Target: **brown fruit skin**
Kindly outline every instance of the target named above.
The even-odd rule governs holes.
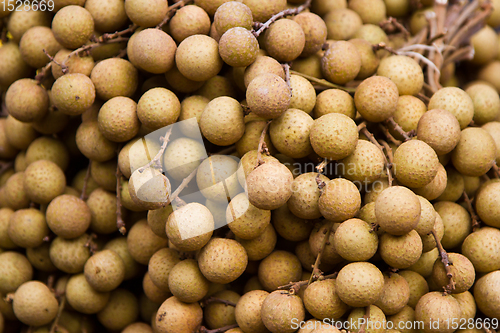
[[[431,98],[428,105],[428,110],[437,109],[443,109],[452,113],[457,119],[462,130],[468,126],[473,119],[474,111],[474,105],[472,100],[466,92],[459,88],[453,87],[446,87],[436,92]]]
[[[86,43],[94,32],[94,21],[89,11],[80,6],[69,5],[63,8],[57,12],[52,21],[52,30],[57,41],[64,47],[70,49],[74,49],[79,47]]]
[[[217,145],[226,146],[237,142],[243,135],[245,131],[244,115],[243,110],[240,104],[236,99],[226,96],[222,96],[214,99],[209,102],[201,115],[199,125],[204,136],[211,142]]]
[[[276,74],[266,73],[257,76],[249,83],[246,92],[246,99],[251,111],[256,114],[256,115],[266,119],[273,119],[278,117],[289,108],[291,97],[291,93],[290,89],[284,80]]]
[[[102,250],[92,255],[87,261],[84,267],[84,274],[87,281],[96,291],[103,292],[111,291],[117,288],[125,278],[125,264],[119,255],[115,252],[111,250]]]
[[[168,285],[171,293],[184,303],[194,303],[199,301],[207,295],[210,283],[202,274],[195,259],[186,259],[177,263],[170,271],[168,275]]]
[[[415,194],[420,195],[429,200],[433,200],[437,198],[445,191],[447,184],[447,174],[446,170],[443,165],[439,162],[438,169],[436,175],[432,181],[426,185],[420,188],[416,188],[412,189]]]
[[[79,115],[81,114],[91,107],[95,99],[95,88],[90,78],[86,75],[78,73],[74,73],[72,74],[68,74],[58,78],[52,87],[51,94],[51,101],[58,110],[65,114],[72,116]]]
[[[217,238],[212,238],[200,251],[198,255],[198,264],[203,275],[211,282],[224,284],[229,283],[237,279],[246,269],[248,262],[248,257],[245,250],[241,244],[234,240]]]
[[[198,303],[187,304],[182,302],[174,296],[172,296],[162,303],[156,314],[156,326],[161,333],[190,333],[196,331],[202,323],[203,315],[203,311]]]
[[[367,262],[360,262],[356,263],[351,263],[345,266],[340,270],[336,280],[336,291],[341,300],[350,306],[357,307],[363,307],[373,304],[382,294],[384,286],[384,276],[376,266]]]
[[[104,162],[109,160],[115,156],[118,144],[107,139],[104,136],[99,130],[97,121],[91,121],[87,122],[83,122],[78,128],[76,134],[76,143],[79,150],[88,158],[100,162]]]
[[[366,40],[358,38],[355,38],[348,41],[356,47],[360,57],[361,62],[361,66],[358,74],[355,78],[359,80],[363,80],[369,77],[375,73],[379,65],[380,61],[370,42]]]
[[[259,55],[255,61],[244,70],[243,79],[244,83],[244,87],[248,87],[251,82],[258,76],[262,74],[274,74],[285,80],[285,75],[284,70],[280,63],[275,59],[271,57]]]
[[[117,0],[108,0],[104,1],[96,0],[85,1],[85,7],[91,14],[94,20],[95,30],[102,32],[113,32],[118,31],[128,22],[128,18],[125,12],[124,2]]]
[[[147,223],[146,219],[142,219],[135,223],[128,232],[127,237],[127,243],[128,249],[132,257],[138,262],[144,265],[147,265],[151,257],[160,249],[167,246],[168,240],[165,239],[158,236],[152,232]]]
[[[410,294],[410,289],[407,281],[403,277],[398,274],[394,273],[384,274],[384,289],[381,296],[375,303],[386,315],[393,315],[401,311],[408,302]]]
[[[45,160],[38,160],[38,161],[31,163],[26,169],[24,173],[24,189],[32,201],[42,204],[48,204],[51,200],[60,195],[64,192],[66,185],[66,179],[64,174],[60,167],[51,161]]]
[[[302,275],[302,265],[296,256],[290,252],[280,250],[276,250],[264,259],[261,262],[258,269],[259,280],[264,288],[269,292],[275,290],[280,286],[288,283],[292,281],[299,281]]]
[[[336,293],[336,283],[334,279],[326,279],[328,280],[316,281],[314,282],[306,288],[303,299],[305,307],[309,313],[310,313],[316,318],[320,320],[327,318],[339,318],[343,316],[349,308],[344,302],[343,303]]]
[[[268,162],[261,165],[251,172],[246,179],[246,184],[249,201],[256,207],[261,209],[268,210],[276,209],[286,203],[292,194],[292,190],[291,185],[293,181],[293,176],[289,169],[281,163]]]
[[[406,56],[395,55],[382,59],[377,70],[377,75],[387,77],[396,83],[400,95],[415,95],[419,93],[422,88],[424,80],[422,69],[416,61]]]
[[[500,271],[495,271],[483,276],[476,281],[474,288],[474,298],[476,302],[479,309],[487,316],[491,318],[496,318],[500,320]]]
[[[26,325],[39,326],[45,325],[51,322],[57,315],[58,303],[48,286],[38,281],[30,281],[21,285],[16,291],[14,295],[13,309],[17,318]]]
[[[415,320],[424,322],[423,332],[428,333],[450,333],[456,330],[449,325],[446,325],[446,322],[450,322],[450,318],[461,318],[461,310],[457,300],[450,295],[443,296],[441,292],[434,291],[436,292],[430,292],[424,295],[418,302],[415,308]],[[432,322],[437,322],[439,319],[439,326],[436,328],[430,326]]]
[[[0,66],[0,85],[7,87],[11,85],[14,82],[24,77],[29,77],[32,70],[28,64],[23,60],[21,54],[18,44],[13,42],[3,44],[0,52],[0,56],[3,60]]]
[[[222,35],[219,41],[219,53],[223,61],[227,64],[234,67],[245,67],[250,65],[257,59],[259,48],[258,39],[248,30],[241,27],[235,27],[230,29]]]
[[[49,227],[56,235],[69,239],[79,237],[87,230],[90,225],[91,219],[91,211],[85,202],[75,196],[64,194],[53,199],[48,206],[46,213],[47,223]]]
[[[262,333],[267,333],[268,331],[264,325],[262,321],[261,314],[262,304],[266,298],[270,294],[266,291],[262,290],[254,290],[246,293],[240,298],[236,304],[235,311],[235,318],[238,325],[241,329],[249,332]]]
[[[402,236],[394,236],[387,233],[383,234],[380,238],[379,247],[379,252],[383,260],[392,267],[403,269],[407,268],[417,262],[421,255],[423,246],[421,238],[415,230],[413,230]]]
[[[25,208],[28,208],[30,203],[30,199],[24,189],[24,172],[17,172],[8,178],[7,183],[3,186],[5,193],[5,202],[6,206],[14,210]]]
[[[418,188],[422,187],[430,183],[437,174],[439,161],[436,153],[429,145],[422,141],[418,140],[410,140],[400,145],[396,150],[394,154],[394,164],[393,168],[396,178],[400,184],[411,187]]]
[[[39,134],[35,130],[31,124],[22,122],[13,117],[14,116],[9,115],[5,120],[5,133],[7,142],[13,146],[18,149],[27,149],[32,142],[37,138]],[[20,169],[15,171],[21,171]]]
[[[107,100],[117,96],[132,97],[138,86],[138,71],[129,61],[119,58],[110,58],[101,61],[93,68],[90,77],[96,89],[97,96],[103,100]]]
[[[363,23],[360,16],[357,13],[350,9],[344,8],[337,8],[330,11],[323,16],[325,22],[327,27],[327,39],[338,40],[346,40],[352,38],[356,31],[361,27]]]
[[[169,22],[169,29],[170,33],[177,43],[181,43],[185,39],[190,36],[198,34],[203,35],[208,35],[210,28],[210,17],[203,9],[195,5],[187,5],[177,10],[175,14]]]
[[[27,209],[22,209],[18,210],[10,217],[9,222],[8,234],[11,240],[18,246],[26,248],[33,248],[42,245],[45,237],[49,236],[49,231],[44,214],[37,209],[33,208],[29,208]]]
[[[50,55],[55,55],[62,47],[56,39],[52,30],[48,27],[36,26],[26,31],[20,41],[19,46],[22,59],[30,66],[34,68],[39,68],[44,66],[51,61],[50,60],[43,51],[44,48]]]
[[[500,183],[498,182],[487,184],[480,192],[479,192],[475,200],[475,205],[476,211],[482,221],[487,225],[493,227],[500,228],[500,205],[498,193],[500,193]]]
[[[481,128],[474,128],[470,127],[462,130],[460,140],[452,153],[451,158],[452,162],[455,167],[461,174],[469,176],[481,176],[489,170],[495,162],[496,156],[496,145],[491,135],[485,130]]]
[[[242,27],[248,30],[252,30],[253,18],[251,9],[243,3],[235,1],[230,1],[227,5],[225,1],[225,3],[219,6],[215,12],[213,26],[217,33],[221,36],[227,31],[232,28],[237,27]]]
[[[396,84],[386,77],[374,76],[363,81],[356,90],[354,97],[355,106],[359,113],[367,120],[373,122],[381,122],[393,116],[396,111],[399,94]]]
[[[10,115],[16,119],[23,122],[33,122],[42,119],[47,113],[49,105],[49,97],[46,90],[40,86],[38,86],[35,80],[29,79],[19,79],[9,86],[5,96],[5,103]]]
[[[14,292],[19,286],[26,282],[31,280],[33,276],[33,267],[25,256],[17,252],[8,251],[0,253],[0,293],[5,295],[8,293]]]
[[[250,240],[255,238],[262,234],[270,222],[271,218],[271,212],[267,210],[263,210],[255,207],[248,200],[245,193],[240,193],[230,201],[226,211],[226,221],[228,222],[228,226],[238,238]]]
[[[220,56],[218,50],[218,43],[210,37],[203,35],[192,35],[183,40],[179,45],[175,54],[175,60],[177,69],[187,78],[194,81],[205,81],[217,75],[223,66],[223,61]]]
[[[371,142],[364,140],[358,140],[355,150],[347,157],[341,160],[337,165],[342,176],[360,185],[367,185],[376,181],[383,175],[385,166],[383,153]]]
[[[168,279],[169,274],[172,268],[180,261],[178,252],[172,249],[168,248],[162,248],[155,253],[150,259],[148,265],[148,270],[149,276],[152,282],[160,289],[166,292],[169,292]]]
[[[313,152],[310,142],[310,129],[314,122],[311,116],[310,116],[304,111],[296,109],[289,109],[277,118],[270,124],[269,131],[271,140],[276,149],[283,154],[293,158],[302,158],[307,156]]]
[[[298,57],[303,51],[305,44],[305,36],[304,32],[299,24],[293,20],[287,19],[280,19],[273,23],[264,33],[263,39],[266,50],[270,56],[281,62],[287,62],[292,61]]]
[[[418,197],[410,190],[401,186],[393,186],[382,191],[375,201],[375,212],[378,223],[383,230],[394,235],[403,235],[414,229],[418,225],[420,218],[421,206]]]
[[[472,262],[477,273],[488,273],[500,269],[500,230],[489,227],[483,227],[475,232],[468,235],[463,242],[461,248],[461,253],[465,256]]]
[[[51,243],[49,251],[50,259],[57,268],[62,271],[69,274],[76,274],[82,272],[86,262],[90,256],[90,252],[89,248],[85,246],[90,237],[87,233],[75,239],[67,240],[57,236]]]
[[[494,121],[498,118],[500,110],[500,99],[496,89],[489,84],[483,83],[474,83],[468,87],[465,91],[471,98],[473,102],[474,106],[474,115],[473,120],[475,124],[479,125],[483,125],[489,122]]]
[[[274,249],[277,241],[277,237],[276,232],[272,224],[268,224],[264,231],[260,235],[253,239],[249,240],[242,239],[236,236],[235,239],[244,247],[247,254],[249,260],[254,261],[261,260],[268,256]]]
[[[330,221],[341,222],[346,220],[355,216],[361,206],[361,196],[358,189],[354,183],[348,180],[341,178],[336,178],[327,182],[319,199],[318,203],[321,214]]]
[[[324,158],[336,160],[345,158],[352,154],[356,147],[359,136],[355,122],[346,115],[338,113],[329,113],[315,120],[310,130],[310,142],[315,153]]]
[[[156,26],[163,20],[166,15],[168,11],[168,2],[161,0],[145,1],[147,0],[126,0],[125,3],[125,11],[127,15],[131,21],[139,26],[147,28]]]
[[[110,292],[104,293],[95,291],[86,280],[83,273],[71,276],[68,281],[66,287],[66,299],[73,309],[84,314],[93,314],[102,310],[108,303],[110,296]]]
[[[459,142],[461,134],[460,125],[455,117],[451,112],[441,109],[434,109],[428,111],[422,115],[418,123],[417,132],[418,139],[423,141],[430,145],[435,150],[438,155],[443,155],[452,151]]]
[[[378,245],[378,238],[377,233],[373,232],[371,224],[357,218],[353,218],[345,221],[340,224],[334,234],[334,246],[336,251],[345,259],[351,261],[363,261],[368,260],[373,257],[377,251]]]
[[[285,9],[286,7],[286,0],[275,0],[263,2],[259,0],[243,0],[242,2],[246,5],[251,9],[254,21],[261,22],[266,22],[273,15]]]
[[[302,57],[307,57],[314,54],[321,49],[326,40],[327,34],[327,28],[325,23],[322,18],[318,15],[313,13],[307,12],[302,12],[294,17],[293,20],[300,25],[304,33],[305,37],[305,44],[302,53],[299,55]]]
[[[165,73],[174,67],[175,54],[177,46],[171,36],[161,30],[150,28],[141,31],[135,35],[131,45],[128,45],[127,49],[131,48],[131,52],[135,55],[129,59],[135,66],[150,73],[159,74]]]
[[[266,328],[272,332],[291,333],[296,331],[295,324],[294,326],[295,321],[299,323],[305,319],[305,311],[303,303],[300,297],[277,289],[267,296],[263,303],[261,312],[262,320]]]
[[[321,60],[322,72],[326,79],[336,84],[344,84],[351,81],[357,77],[361,67],[361,59],[357,47],[349,42],[343,41],[338,41],[329,46]]]
[[[450,268],[454,278],[455,288],[451,293],[454,294],[458,294],[469,290],[472,286],[475,279],[475,271],[472,262],[464,256],[458,253],[448,253],[449,260],[453,263]],[[450,282],[443,264],[439,257],[434,264],[432,274],[432,278],[437,285],[444,288]]]
[[[322,216],[318,205],[318,201],[320,197],[320,190],[318,189],[316,181],[317,173],[311,172],[297,176],[292,183],[292,194],[287,203],[289,210],[296,216],[303,219],[316,219]],[[318,179],[326,183],[329,179],[325,176],[321,174]]]

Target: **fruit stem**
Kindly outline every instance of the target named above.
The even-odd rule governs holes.
[[[289,289],[290,294],[297,294],[301,287],[308,285],[309,285],[309,280],[303,280],[305,281],[292,282],[286,285],[280,286],[276,289],[280,290]],[[320,277],[321,280],[328,279],[334,279],[337,277],[338,273],[336,272],[331,274],[323,276]]]
[[[197,171],[197,169],[195,169],[184,179],[183,180],[179,186],[173,193],[165,205],[167,205],[174,201],[174,200],[178,199],[178,197],[181,192],[189,183],[194,177],[196,175]]]
[[[292,90],[290,78],[290,63],[283,63],[282,66],[285,72],[285,80],[287,84],[290,89],[290,91],[291,97],[293,93]]]
[[[269,126],[272,121],[273,120],[268,120],[263,130],[262,131],[259,141],[257,156],[257,165],[254,167],[256,168],[261,165],[265,163],[262,158],[261,155],[263,151],[269,156],[269,152],[267,147],[265,143],[265,136]]]
[[[201,333],[220,333],[225,332],[233,328],[237,328],[239,327],[238,324],[231,324],[233,325],[228,325],[223,327],[211,330],[208,330],[206,327],[202,326],[199,330],[198,332]]]
[[[309,285],[315,280],[319,278],[322,274],[321,269],[320,271],[319,267],[321,263],[321,258],[325,248],[327,244],[332,230],[335,223],[331,223],[330,227],[326,230],[324,231],[325,235],[322,242],[319,253],[318,254],[315,261],[310,279],[309,278],[308,285]]]
[[[86,192],[88,183],[90,176],[90,172],[91,168],[92,160],[89,160],[88,169],[87,167],[86,176],[85,174],[82,190],[82,192],[80,196],[80,199],[84,201],[85,199],[86,201]]]
[[[495,161],[492,166],[493,172],[494,175],[496,179],[499,179],[500,177],[500,171],[498,166]]]
[[[51,326],[49,333],[55,333],[57,329],[58,322],[65,306],[66,300],[66,299],[65,295],[62,295],[60,299],[60,302],[57,314]]]
[[[380,145],[380,144],[375,138],[373,134],[367,129],[365,120],[357,126],[358,130],[359,131],[367,137],[382,153],[384,160],[387,174],[388,178],[389,186],[392,186],[393,178],[391,173],[392,163],[393,162],[389,162],[384,151],[384,147]],[[392,155],[392,151],[391,149],[391,153]]]
[[[145,165],[138,169],[140,173],[144,172],[147,168],[151,167],[155,168],[161,172],[162,172],[162,166],[161,159],[167,146],[172,130],[172,126],[169,126],[169,127],[164,137],[160,137],[161,142],[162,140],[162,145],[159,151],[154,158]]]
[[[37,72],[35,79],[36,80],[38,85],[41,85],[46,76],[49,72],[50,71],[52,66],[52,62],[49,62],[49,63],[39,70]]]
[[[97,237],[98,236],[94,233],[91,233],[88,238],[87,242],[83,246],[89,248],[90,254],[93,255],[97,250],[97,245],[94,241]]]
[[[366,331],[366,327],[369,320],[368,320],[370,316],[370,306],[367,306],[365,310],[365,314],[363,316],[364,321],[363,322],[359,329],[358,333],[365,333]]]
[[[389,140],[397,146],[401,145],[402,143],[402,141],[395,139],[390,133],[387,127],[383,124],[379,123],[379,127],[382,131],[388,140]]]
[[[392,149],[386,141],[382,140],[380,140],[382,143],[386,152],[388,158],[388,162],[386,165],[386,170],[388,177],[389,186],[392,186],[393,179],[392,170],[394,162],[393,159],[393,154]]]
[[[322,190],[326,185],[326,183],[320,179],[320,176],[323,172],[325,167],[329,162],[329,160],[325,159],[316,167],[316,168],[318,172],[316,177],[315,180],[317,184],[319,189]]]
[[[319,79],[315,77],[305,74],[292,70],[290,70],[290,73],[296,75],[300,76],[310,81],[325,87],[328,88],[339,89],[348,92],[353,93],[356,91],[356,87],[346,87],[334,84],[324,79]]]
[[[125,235],[126,231],[127,231],[123,220],[122,213],[121,192],[121,188],[122,174],[118,164],[117,166],[116,171],[116,205],[117,227],[121,234]]]
[[[411,36],[411,33],[399,22],[395,18],[391,17],[387,18],[389,19],[383,21],[379,23],[379,25],[382,29],[388,33],[394,33],[395,30],[399,30],[404,36],[406,40]]]
[[[167,13],[165,17],[156,27],[156,29],[161,29],[174,15],[177,10],[194,1],[192,0],[181,0],[172,5],[168,7],[168,9]]]
[[[398,132],[404,139],[406,141],[412,140],[411,139],[411,138],[408,134],[408,133],[404,131],[400,125],[392,118],[394,117],[390,117],[386,121],[385,120],[386,124],[391,124],[394,130]]]
[[[453,263],[450,261],[447,253],[443,247],[439,239],[436,234],[435,230],[432,230],[431,233],[433,236],[435,240],[439,253],[441,260],[444,265],[445,270],[448,278],[449,280],[449,284],[444,287],[444,294],[447,295],[451,293],[455,288],[455,282],[453,278],[453,274],[451,271],[450,267]]]
[[[478,230],[477,229],[481,226],[480,225],[479,219],[472,206],[472,205],[471,201],[466,192],[465,190],[463,193],[464,200],[467,205],[467,208],[471,216],[472,222],[472,228],[473,232]]]
[[[309,7],[310,7],[312,0],[306,0],[306,2],[298,7],[284,10],[272,16],[271,18],[261,25],[258,25],[259,27],[257,31],[253,31],[253,33],[255,37],[259,37],[270,25],[279,19],[280,19],[286,16],[292,15],[296,15],[300,13]]]

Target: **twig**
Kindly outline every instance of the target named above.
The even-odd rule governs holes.
[[[284,290],[288,289],[291,295],[292,294],[297,294],[301,287],[305,286],[309,284],[309,280],[303,280],[305,281],[292,282],[288,284],[281,286],[280,286],[276,289],[280,290]],[[320,278],[321,280],[330,279],[334,279],[337,277],[338,273],[336,272],[331,274],[323,276]]]
[[[387,124],[391,124],[394,130],[398,132],[404,139],[406,141],[412,140],[411,139],[411,138],[408,134],[408,133],[404,131],[400,125],[394,121],[393,117],[389,117],[385,122]]]
[[[449,280],[449,284],[448,285],[444,287],[444,294],[450,294],[455,288],[455,282],[453,278],[453,274],[449,266],[453,263],[450,261],[447,253],[443,247],[439,239],[436,234],[435,230],[432,230],[431,233],[433,236],[435,240],[440,256],[445,268],[446,274]]]
[[[97,245],[94,241],[97,237],[98,236],[94,233],[91,233],[88,238],[87,242],[83,246],[89,248],[91,255],[95,253],[97,250]]]
[[[215,297],[209,297],[209,298],[205,300],[202,302],[203,306],[205,306],[211,303],[222,303],[226,305],[227,306],[231,306],[235,307],[236,305],[236,303],[230,301]]]
[[[392,171],[393,163],[394,165],[393,158],[393,154],[392,149],[386,141],[382,140],[380,140],[386,152],[388,160],[388,162],[386,165],[386,171],[387,173],[389,186],[392,186],[393,178]]]
[[[389,19],[383,21],[379,23],[379,26],[385,31],[391,33],[393,33],[396,29],[400,31],[404,35],[406,39],[411,36],[411,33],[400,23],[395,18],[391,17],[387,18]]]
[[[306,0],[306,2],[300,6],[296,7],[297,8],[287,9],[282,11],[274,15],[267,21],[260,26],[258,30],[253,32],[253,33],[255,37],[259,37],[261,33],[265,31],[270,25],[279,19],[289,15],[296,15],[300,13],[309,7],[312,1],[313,0]]]
[[[197,169],[195,169],[184,179],[183,180],[179,186],[172,194],[167,203],[165,203],[165,206],[171,203],[178,198],[179,195],[186,186],[187,188],[187,186],[192,179],[193,179],[197,172]]]
[[[380,128],[388,140],[395,144],[397,146],[401,145],[402,141],[395,139],[390,133],[388,129],[384,124],[380,123],[378,123]]]
[[[147,168],[151,167],[155,168],[161,172],[162,170],[162,166],[161,159],[167,146],[172,130],[172,126],[169,126],[169,128],[166,133],[164,137],[160,137],[161,142],[162,140],[162,145],[159,151],[151,161],[137,170],[141,173],[144,172]]]
[[[463,193],[464,200],[467,205],[467,208],[471,216],[472,222],[472,228],[473,232],[477,230],[480,226],[479,218],[473,209],[471,201],[466,192],[465,190]]]
[[[339,89],[343,90],[347,92],[353,93],[356,91],[356,87],[346,87],[335,84],[328,81],[324,79],[319,79],[315,77],[305,74],[292,70],[290,70],[290,73],[296,75],[300,76],[310,81],[327,88]]]
[[[384,147],[378,142],[374,136],[366,127],[366,122],[363,121],[363,122],[358,125],[358,130],[368,138],[382,153],[384,160],[388,177],[389,185],[390,186],[392,186],[392,176],[391,171],[392,165],[388,160],[385,153],[384,152]]]
[[[500,178],[500,173],[498,165],[495,163],[497,162],[493,163],[492,170],[493,168],[493,173],[496,179]]]
[[[446,57],[443,63],[442,67],[446,67],[448,64],[461,61],[464,60],[470,60],[473,58],[474,54],[474,50],[473,46],[469,46],[461,48],[458,49],[450,55]]]
[[[265,145],[265,136],[269,126],[272,121],[273,120],[268,120],[263,130],[262,131],[259,141],[257,156],[257,165],[254,167],[256,168],[261,165],[265,163],[262,158],[261,155],[262,151],[265,151],[267,155],[269,152],[266,146]]]
[[[36,74],[35,79],[36,80],[38,85],[41,85],[43,80],[44,80],[47,75],[51,70],[51,68],[53,63],[52,62],[48,62],[44,67],[39,70],[38,74]]]
[[[220,333],[225,332],[233,328],[235,328],[239,327],[238,324],[232,324],[223,327],[211,330],[208,330],[206,327],[202,326],[199,331],[199,333]]]
[[[90,175],[92,160],[89,160],[89,164],[84,179],[82,190],[80,197],[81,200],[86,200],[86,192]]]
[[[156,27],[156,29],[161,29],[174,15],[179,8],[181,8],[190,3],[194,1],[192,0],[181,0],[168,7],[168,9],[167,13],[165,17]]]
[[[370,314],[370,306],[367,306],[365,310],[365,314],[363,316],[364,321],[363,322],[359,329],[358,333],[365,333],[366,331],[366,327],[369,320]]]
[[[116,224],[119,231],[122,235],[125,235],[127,230],[126,229],[122,214],[121,192],[121,186],[122,174],[119,165],[117,165],[116,172],[116,183],[117,181],[116,188],[116,212],[117,220]]]
[[[59,307],[58,310],[56,317],[53,322],[51,326],[50,331],[49,333],[54,333],[56,332],[58,323],[63,310],[65,306],[66,300],[65,294],[61,296]]]
[[[326,183],[320,179],[320,176],[323,172],[325,167],[329,162],[329,160],[325,159],[317,166],[316,167],[318,173],[315,179],[319,189],[320,189],[320,192],[326,185]]]
[[[321,264],[321,258],[327,243],[330,244],[328,240],[329,240],[330,235],[334,225],[334,223],[331,223],[330,227],[328,229],[323,231],[325,236],[324,236],[319,253],[318,254],[315,261],[310,279],[309,278],[308,285],[309,285],[314,281],[312,280],[318,279],[322,274],[321,269],[320,271],[319,267]]]

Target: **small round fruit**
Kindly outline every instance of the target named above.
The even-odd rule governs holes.
[[[457,119],[462,130],[469,125],[473,118],[474,114],[474,105],[472,100],[468,94],[460,88],[452,87],[446,87],[437,91],[431,98],[428,105],[428,110],[437,109],[443,109],[452,113]]]
[[[336,281],[336,291],[341,300],[350,306],[357,307],[362,307],[370,305],[377,301],[382,294],[384,287],[384,277],[380,270],[373,264],[366,262],[361,262],[357,263],[351,263],[343,267],[339,272]]]
[[[455,287],[452,291],[453,294],[458,294],[466,291],[470,289],[474,282],[476,274],[472,262],[464,256],[458,253],[448,253],[448,259],[452,264],[449,268],[454,277]],[[443,263],[439,257],[434,264],[432,272],[432,278],[439,287],[446,287],[449,283],[449,279]]]
[[[40,160],[30,164],[26,169],[24,173],[24,189],[32,201],[42,204],[48,204],[51,200],[60,195],[64,192],[66,185],[66,179],[64,174],[60,167],[51,161],[45,160]]]
[[[321,214],[330,221],[341,222],[354,217],[359,210],[361,205],[361,196],[359,190],[353,182],[342,178],[336,178],[326,182],[326,187],[324,187],[318,203]]]
[[[436,292],[430,292],[422,296],[415,308],[415,319],[424,323],[422,331],[426,333],[436,332],[437,333],[450,333],[456,330],[446,325],[446,321],[452,318],[461,318],[461,309],[457,300],[450,295],[445,296],[440,292],[434,291]],[[432,326],[433,323],[437,323]]]
[[[474,299],[478,307],[487,317],[499,319],[500,317],[500,308],[499,304],[500,296],[500,290],[499,286],[500,280],[500,271],[494,271],[478,279],[475,284],[474,289]]]
[[[18,320],[27,325],[34,326],[41,326],[49,323],[57,316],[58,303],[52,292],[50,290],[46,285],[38,281],[30,281],[21,285],[16,291],[14,295],[13,310]]]
[[[461,174],[469,176],[482,176],[491,168],[496,158],[496,145],[491,135],[485,129],[474,127],[470,127],[463,130],[462,131],[459,142],[451,154],[451,158],[453,165]]]
[[[281,62],[289,62],[295,60],[303,51],[305,44],[305,36],[304,32],[299,24],[293,20],[284,18],[285,19],[280,19],[271,24],[268,29],[266,29],[263,36],[263,40],[266,50],[270,56]]]
[[[176,122],[179,117],[181,109],[181,105],[179,100],[173,92],[165,88],[158,87],[149,90],[142,95],[137,104],[137,115],[140,121],[140,123],[154,130],[170,125]]]
[[[229,283],[237,279],[246,269],[248,261],[248,257],[245,250],[241,244],[234,240],[218,238],[213,238],[199,251],[198,260],[199,267],[203,275],[211,282],[224,284]]]
[[[293,158],[302,158],[307,156],[313,152],[310,141],[310,131],[314,121],[306,112],[296,109],[289,109],[271,123],[269,130],[271,141],[276,149],[283,154]]]
[[[203,111],[200,118],[199,124],[204,137],[209,141],[217,145],[224,146],[230,145],[236,143],[243,135],[245,131],[244,113],[240,104],[236,99],[226,96],[222,96],[212,99],[207,105]]]
[[[130,140],[138,134],[141,124],[137,116],[137,104],[131,99],[127,97],[114,97],[103,104],[99,111],[97,119],[99,130],[106,139],[116,142],[124,142]]]
[[[70,49],[75,49],[86,43],[94,32],[94,21],[89,11],[80,6],[71,5],[63,8],[57,12],[52,21],[52,30],[57,41],[64,47]]]
[[[338,160],[346,157],[352,154],[356,147],[358,140],[358,134],[357,127],[354,121],[346,115],[337,113],[329,113],[315,120],[310,131],[310,141],[315,153],[324,158],[335,160]]]
[[[153,318],[155,325],[161,333],[191,333],[198,329],[202,322],[203,318],[203,311],[198,303],[192,303],[188,304],[181,302],[177,297],[173,296],[162,303],[158,310],[155,318]]]
[[[94,102],[96,93],[94,85],[91,79],[86,75],[78,73],[66,74],[57,79],[54,83],[51,90],[51,100],[55,107],[62,113],[72,116],[79,115],[91,107]]]
[[[84,314],[93,314],[102,310],[107,304],[110,298],[110,292],[102,293],[94,290],[87,281],[83,273],[81,273],[70,277],[67,283],[65,295],[68,302],[74,310]]]
[[[199,268],[196,260],[192,259],[186,259],[176,264],[170,271],[168,278],[168,284],[170,292],[181,301],[185,303],[194,303],[199,301],[206,296],[209,290],[210,282],[204,277]]]
[[[246,99],[250,110],[258,116],[267,119],[273,119],[278,117],[288,109],[291,99],[291,90],[282,78],[275,74],[270,73],[266,73],[257,76],[249,83],[246,92]]]
[[[126,60],[119,58],[111,58],[100,61],[93,69],[90,77],[96,89],[97,96],[104,100],[107,100],[117,96],[132,97],[138,86],[138,71],[133,64]]]
[[[46,90],[37,84],[35,80],[25,78],[16,81],[9,86],[5,96],[5,103],[10,115],[16,119],[23,122],[33,122],[42,119],[47,113],[49,105],[49,98]]]
[[[193,35],[183,40],[179,45],[175,54],[175,60],[177,68],[186,78],[195,81],[205,81],[215,76],[221,70],[223,63],[218,50],[218,43],[210,37],[203,35]]]
[[[267,296],[263,303],[261,311],[262,321],[267,329],[273,332],[291,333],[296,331],[294,322],[296,321],[300,323],[305,319],[305,311],[303,303],[300,297],[294,294],[290,294],[286,291],[276,290]]]
[[[411,231],[418,225],[420,218],[421,207],[419,199],[412,191],[405,187],[399,186],[393,186],[382,191],[375,201],[375,213],[377,218],[377,222],[382,229],[387,232],[394,235],[403,235]]]
[[[219,53],[223,61],[227,64],[234,67],[245,67],[251,65],[257,58],[259,49],[259,45],[256,37],[247,29],[240,27],[235,27],[230,29],[222,35],[219,41]]]
[[[173,68],[174,64],[175,54],[177,46],[171,36],[160,29],[151,29],[145,29],[137,33],[129,43],[128,48],[133,55],[133,56],[128,59],[137,67],[152,74],[161,74],[166,72]]]
[[[421,66],[412,58],[402,55],[394,55],[389,57],[388,57],[381,60],[377,70],[377,75],[387,77],[396,84],[400,95],[416,95],[421,91],[424,81],[424,77]]]
[[[460,126],[457,119],[451,112],[441,109],[434,109],[428,111],[422,115],[418,123],[417,130],[417,135],[418,139],[425,142],[435,150],[438,155],[443,155],[452,151],[458,143],[461,135]]]
[[[323,74],[326,79],[336,84],[345,84],[356,78],[361,68],[361,59],[357,47],[346,41],[338,41],[330,45],[321,59],[322,71]]]
[[[500,228],[500,205],[498,193],[500,193],[500,182],[492,182],[484,187],[477,195],[475,199],[475,205],[476,211],[482,221],[487,225],[493,227]]]
[[[400,145],[396,150],[394,154],[394,173],[399,183],[406,186],[418,188],[426,185],[432,181],[437,174],[439,161],[436,152],[425,142],[418,140],[410,140]]]
[[[354,96],[354,100],[356,108],[363,118],[372,122],[381,122],[393,116],[396,111],[399,94],[396,84],[387,78],[379,76],[373,76],[363,81],[357,88]]]
[[[334,246],[337,253],[345,259],[351,261],[367,261],[376,253],[378,246],[378,238],[377,233],[373,232],[372,227],[369,223],[359,219],[353,218],[341,223],[335,232],[334,237]]]
[[[379,252],[383,260],[390,266],[395,268],[404,269],[409,267],[417,262],[422,254],[422,250],[423,246],[421,238],[415,230],[413,230],[406,234],[401,236],[395,236],[385,232],[380,238],[379,247]]]
[[[276,250],[259,263],[258,274],[260,283],[263,285],[264,289],[270,292],[277,289],[280,286],[291,282],[300,281],[302,274],[302,266],[298,258],[291,252],[280,250]]]
[[[119,255],[115,252],[111,250],[103,250],[96,253],[89,258],[85,264],[84,269],[84,274],[87,281],[94,290],[101,292],[107,292],[116,289],[124,279],[125,275],[125,264]]]
[[[25,256],[20,253],[12,251],[6,251],[1,253],[0,254],[0,293],[4,294],[15,292],[18,287],[24,283],[31,280],[33,276],[33,267]]]

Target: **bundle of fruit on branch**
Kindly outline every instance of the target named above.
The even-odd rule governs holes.
[[[0,1],[0,333],[88,333],[111,332],[136,333],[348,333],[496,333],[500,325],[500,62],[500,0],[64,0]]]

